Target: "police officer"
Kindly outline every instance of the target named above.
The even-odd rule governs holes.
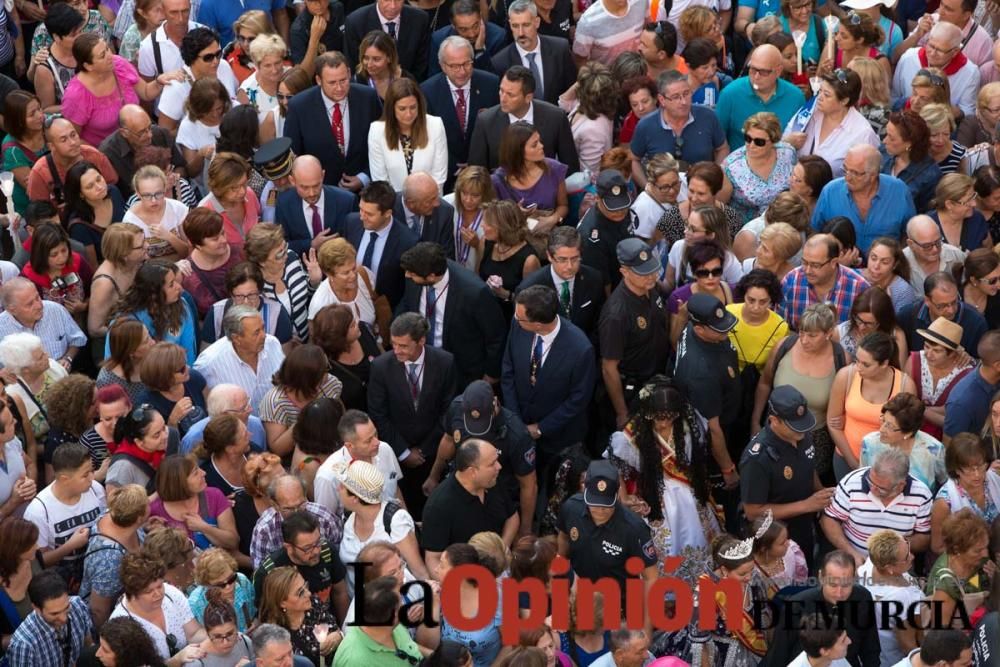
[[[790,539],[799,544],[806,556],[811,570],[814,542],[814,526],[816,513],[826,508],[833,498],[834,488],[823,488],[815,471],[815,450],[810,433],[817,423],[809,409],[805,397],[792,385],[774,387],[769,400],[769,414],[766,425],[750,442],[744,451],[740,463],[741,493],[744,509],[748,521],[753,521],[768,511],[786,524]]]
[[[619,261],[616,253],[616,249],[620,241],[634,236],[634,231],[637,225],[637,218],[630,208],[632,202],[625,179],[618,170],[607,169],[599,173],[596,183],[597,200],[577,227],[582,241],[581,248],[582,263],[600,271],[605,285],[617,286],[621,279]]]
[[[713,492],[725,511],[728,531],[733,534],[739,534],[737,486],[740,482],[736,464],[744,443],[733,443],[727,437],[727,430],[738,414],[742,391],[738,369],[738,356],[729,339],[728,332],[736,326],[737,320],[716,297],[702,292],[691,296],[687,304],[689,320],[678,341],[675,363],[674,377],[678,387],[688,398],[695,410],[707,421],[711,452],[708,477],[715,488]]]
[[[601,364],[601,374],[604,384],[596,399],[603,413],[604,428],[610,433],[623,427],[628,418],[628,406],[642,385],[654,375],[664,370],[669,346],[665,306],[655,287],[661,265],[649,247],[639,238],[630,238],[619,242],[616,249],[622,281],[612,292],[601,314],[599,325]]]
[[[266,143],[259,148],[254,155],[254,168],[268,180],[260,195],[262,222],[275,222],[275,211],[278,195],[291,187],[290,176],[295,156],[292,150],[292,142],[290,138],[280,137]]]
[[[470,438],[476,438],[491,443],[500,453],[499,460],[502,466],[497,483],[497,488],[503,488],[519,508],[522,534],[530,534],[538,489],[536,473],[536,452],[535,443],[522,420],[509,409],[501,407],[490,384],[482,380],[476,380],[468,385],[463,394],[453,399],[445,416],[446,431],[440,442],[435,460],[423,490],[428,496],[442,478],[448,463],[453,459],[456,446]]]
[[[619,476],[617,469],[605,459],[591,462],[587,470],[584,492],[573,495],[562,504],[558,519],[558,553],[570,560],[573,571],[577,576],[593,580],[610,576],[619,582],[624,611],[625,582],[628,575],[625,568],[626,561],[632,557],[640,557],[645,567],[641,576],[648,584],[657,578],[657,557],[649,526],[638,516],[618,502]]]

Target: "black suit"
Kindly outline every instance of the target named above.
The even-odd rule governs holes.
[[[576,82],[577,70],[567,39],[538,34],[541,57],[540,64],[544,90],[543,100],[558,105],[558,98]],[[527,66],[522,59],[515,43],[511,43],[493,57],[493,69],[501,77],[511,66],[518,65]]]
[[[458,378],[458,387],[463,390],[469,383],[486,375],[499,379],[507,325],[496,299],[486,284],[470,271],[450,259],[448,265],[449,282],[445,304],[442,339],[442,347],[454,355]],[[424,288],[407,279],[403,298],[400,308],[401,312],[421,312],[420,303]]]
[[[313,237],[312,230],[312,218],[306,219],[303,207],[303,201],[294,188],[279,194],[276,209],[276,219],[284,231],[289,248],[300,255],[307,252],[310,248]],[[322,220],[324,228],[338,234],[343,233],[345,219],[348,214],[358,210],[358,198],[353,193],[335,186],[324,185]]]
[[[600,314],[606,299],[606,294],[600,271],[588,266],[581,264],[573,282],[571,291],[572,295],[570,318],[572,322],[586,334],[596,349],[598,336],[598,325]],[[533,285],[543,285],[555,289],[558,295],[560,289],[556,287],[550,266],[544,266],[526,277],[518,286],[517,292]]]
[[[455,209],[448,203],[439,197],[437,206],[430,216],[424,216],[421,234],[418,240],[437,243],[444,248],[449,259],[455,259],[455,240],[454,223]],[[403,193],[397,193],[395,205],[393,211],[394,219],[405,226],[409,226],[403,204]]]
[[[583,331],[564,318],[560,318],[560,328],[532,385],[530,380],[531,358],[536,335],[526,331],[516,322],[512,323],[503,358],[502,385],[504,405],[518,415],[525,424],[538,424],[542,437],[538,440],[539,456],[545,460],[540,463],[540,468],[567,446],[583,441],[588,425],[587,410],[590,404],[597,376],[596,359],[592,345]]]
[[[568,167],[569,175],[580,171],[579,159],[567,116],[558,106],[541,101],[533,101],[533,125],[540,135],[546,157],[557,159]],[[510,123],[508,113],[501,111],[499,104],[482,112],[477,121],[469,146],[469,164],[487,167],[491,172],[498,167],[501,140],[503,132]]]
[[[446,351],[426,345],[418,399],[415,406],[411,393],[407,370],[391,350],[380,355],[371,364],[368,387],[368,411],[381,439],[390,445],[398,458],[408,450],[419,450],[425,460],[424,464],[415,468],[406,467],[401,485],[408,508],[415,519],[419,517],[425,500],[421,488],[433,463],[442,436],[444,419],[450,404],[456,393],[456,373],[453,355]]]
[[[381,116],[377,94],[371,87],[351,83],[348,99],[348,127],[346,156],[340,151],[333,133],[331,121],[320,86],[314,86],[294,96],[289,103],[284,128],[284,136],[292,139],[292,149],[296,155],[312,154],[319,159],[325,170],[324,182],[328,185],[339,185],[342,176],[346,174],[352,176],[369,171],[368,147],[368,127]]]
[[[469,145],[479,114],[483,110],[499,104],[499,78],[491,73],[478,70],[473,70],[467,102],[467,120],[464,135],[461,130],[450,85],[444,74],[436,74],[420,85],[427,101],[428,109],[427,113],[441,118],[445,127],[448,144],[449,159],[448,178],[444,186],[444,192],[451,192],[459,165],[468,164]]]
[[[421,9],[404,5],[400,14],[396,19],[397,27],[396,42],[400,67],[413,75],[418,81],[425,77],[428,66],[428,55],[431,36],[429,15]],[[345,55],[352,64],[352,69],[357,66],[359,59],[359,45],[365,35],[372,31],[378,30],[386,32],[386,28],[380,21],[375,2],[349,13],[345,22]]]
[[[403,296],[405,276],[400,266],[400,256],[419,241],[416,237],[406,226],[393,220],[382,253],[375,279],[375,291],[380,295],[386,296],[394,309]],[[343,236],[359,251],[364,236],[369,231],[364,229],[358,213],[350,213],[345,220]],[[358,261],[363,259],[359,252]]]

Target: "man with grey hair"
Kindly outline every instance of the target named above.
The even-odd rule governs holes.
[[[954,267],[964,263],[966,254],[962,249],[947,242],[935,220],[928,216],[921,214],[913,217],[906,223],[906,242],[903,252],[910,267],[910,284],[917,295],[924,294],[924,281],[928,276],[941,271],[951,273]],[[893,304],[897,310],[906,305],[897,301]]]
[[[243,388],[234,384],[219,384],[211,389],[206,402],[208,416],[192,425],[185,435],[180,446],[179,453],[185,454],[191,451],[201,442],[204,431],[211,418],[219,415],[230,414],[237,416],[247,426],[250,436],[250,444],[252,451],[261,452],[268,450],[265,430],[260,418],[252,414],[252,407],[250,397]]]
[[[430,174],[420,171],[411,174],[405,178],[402,192],[397,193],[393,213],[396,220],[410,228],[420,241],[429,241],[437,243],[443,247],[449,259],[455,259],[454,223],[455,209],[446,201],[440,197],[438,185]],[[449,150],[449,160],[453,159]]]
[[[591,667],[641,667],[651,662],[654,658],[653,654],[649,652],[650,638],[644,630],[631,629],[623,627],[609,633],[609,651],[591,663]]]
[[[168,130],[153,122],[147,112],[138,104],[127,104],[120,109],[118,119],[118,129],[103,140],[100,145],[100,151],[105,154],[119,176],[118,189],[126,200],[133,194],[132,179],[135,172],[135,156],[136,152],[151,145],[160,148],[170,149],[170,164],[182,175],[186,175],[186,162],[173,137]]]
[[[672,69],[661,73],[657,80],[659,113],[650,113],[637,124],[630,146],[633,177],[641,187],[647,180],[641,163],[654,155],[665,153],[671,154],[681,162],[682,171],[686,171],[688,165],[703,161],[721,163],[729,153],[729,146],[721,124],[713,110],[705,106],[692,104],[692,87],[686,75]]]
[[[223,329],[224,337],[213,343],[199,354],[193,368],[202,373],[210,389],[222,383],[234,384],[244,388],[250,396],[250,409],[253,414],[258,414],[260,401],[271,387],[273,375],[280,367],[285,357],[280,342],[274,336],[265,333],[263,318],[257,309],[246,305],[237,305],[228,309],[223,318]],[[283,456],[291,453],[291,449],[274,452]]]
[[[823,532],[834,547],[852,554],[858,566],[865,564],[868,538],[878,530],[892,529],[910,542],[910,550],[915,553],[927,550],[930,544],[930,517],[933,494],[925,484],[911,475],[909,455],[897,447],[888,447],[879,452],[870,467],[859,468],[845,475],[838,484],[831,504],[825,509],[820,521]]]
[[[254,662],[249,663],[251,667],[311,667],[312,663],[306,657],[293,655],[293,648],[289,631],[277,625],[266,623],[260,625],[252,634],[252,642],[254,654],[256,658]]]
[[[254,527],[251,540],[250,557],[254,569],[258,568],[267,556],[283,546],[282,526],[285,519],[296,512],[302,511],[314,516],[318,524],[321,535],[337,552],[343,537],[343,519],[339,512],[335,513],[320,504],[308,501],[303,480],[296,475],[286,474],[274,479],[267,488],[267,493],[271,506],[262,512]]]
[[[51,359],[55,360],[68,371],[80,350],[87,342],[87,337],[64,306],[49,300],[42,300],[35,285],[25,277],[14,277],[4,283],[0,292],[4,312],[0,313],[0,339],[14,333],[32,333],[41,339],[43,347]]]
[[[892,83],[892,95],[895,100],[906,99],[912,95],[912,80],[919,70],[931,67],[943,70],[948,77],[950,92],[950,99],[956,118],[976,112],[976,101],[980,84],[980,72],[978,66],[966,57],[962,51],[963,38],[962,30],[951,23],[940,21],[929,30],[925,46],[910,48],[903,53],[896,65]]]
[[[444,186],[444,192],[451,192],[457,173],[465,167],[468,161],[469,144],[480,111],[499,104],[499,78],[491,72],[492,65],[487,69],[481,67],[475,57],[475,51],[468,40],[458,35],[452,35],[444,39],[437,50],[438,72],[422,83],[420,87],[427,101],[427,113],[441,118],[446,130],[449,157],[448,176]],[[448,216],[446,225],[448,238],[452,238],[452,218]],[[454,248],[454,240],[449,243]],[[453,251],[448,255],[454,257]]]
[[[440,60],[435,60],[444,41],[451,37],[460,37],[468,41],[473,50],[473,68],[492,73],[493,69],[491,60],[503,47],[506,42],[506,32],[502,27],[486,20],[482,15],[478,0],[456,0],[451,6],[451,23],[438,29],[431,36],[431,61],[429,65],[429,77],[442,72]]]
[[[847,152],[843,162],[843,176],[832,180],[823,187],[812,215],[812,227],[817,231],[822,231],[827,221],[835,217],[844,216],[850,219],[856,231],[858,249],[866,257],[873,241],[880,237],[900,238],[904,225],[917,213],[908,185],[897,177],[880,173],[881,156],[877,148],[866,144],[852,146]]]
[[[504,48],[493,59],[493,70],[501,77],[511,66],[518,65],[527,67],[535,77],[537,89],[536,98],[557,105],[559,97],[574,84],[577,76],[577,67],[571,52],[569,40],[550,34],[540,34],[541,19],[536,5],[532,0],[514,0],[508,7],[508,23],[514,42]]]

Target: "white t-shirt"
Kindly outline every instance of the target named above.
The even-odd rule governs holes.
[[[185,115],[185,105],[191,92],[192,84],[189,78],[181,81],[171,81],[164,89],[160,96],[157,108],[158,112],[176,121],[180,120]],[[229,94],[233,106],[237,106],[236,94],[239,84],[228,62],[222,59],[217,72],[219,82],[223,84]],[[192,76],[189,68],[185,67],[185,71]]]
[[[245,93],[257,109],[258,113],[259,121],[263,122],[269,112],[277,108],[278,104],[277,97],[269,95],[261,89],[257,81],[256,72],[255,70],[240,84],[239,89]],[[282,136],[280,133],[275,136]]]
[[[346,446],[336,451],[325,460],[317,470],[313,484],[315,501],[335,513],[341,512],[341,505],[338,493],[340,482],[336,473],[349,465],[352,460]],[[390,445],[381,441],[378,451],[372,463],[382,475],[384,481],[382,497],[384,502],[396,499],[398,483],[403,476],[398,460]]]
[[[206,146],[214,146],[220,135],[220,126],[210,127],[199,121],[192,121],[188,115],[184,114],[179,126],[176,141],[177,145],[190,150],[198,150]],[[207,191],[207,171],[210,163],[210,159],[204,159],[202,173],[197,175],[194,180],[202,191]]]
[[[648,240],[653,238],[657,229],[657,225],[671,204],[661,204],[644,190],[636,197],[631,207],[632,211],[636,214],[638,221],[635,234],[640,237]]]
[[[307,319],[312,320],[321,309],[329,305],[343,304],[349,307],[355,314],[355,318],[370,325],[375,324],[375,311],[372,297],[363,279],[358,275],[358,290],[354,301],[345,303],[340,301],[335,294],[328,280],[323,280],[316,290],[310,302]],[[358,270],[368,272],[369,279],[373,285],[375,281],[368,269],[359,265]]]
[[[805,652],[803,651],[786,666],[788,667],[812,667]],[[850,667],[850,662],[845,659],[839,659],[831,662],[829,667]]]
[[[112,611],[110,618],[125,616],[131,617],[139,623],[153,641],[158,653],[165,661],[171,657],[166,638],[167,633],[173,635],[176,640],[176,650],[182,649],[188,644],[184,628],[188,622],[195,619],[186,598],[180,590],[168,583],[164,583],[164,595],[161,606],[163,611],[166,633],[157,626],[130,612],[126,607],[127,603],[123,597]]]
[[[53,493],[51,484],[38,493],[25,510],[24,519],[36,524],[39,530],[39,535],[37,544],[39,548],[54,549],[62,545],[81,527],[92,527],[107,508],[104,488],[94,480],[90,489],[82,494],[76,504],[68,506],[57,499]],[[86,550],[86,544],[75,553],[68,556],[63,560],[72,561],[82,557]]]
[[[387,505],[383,502],[382,506],[374,521],[374,528],[371,535],[365,540],[359,539],[354,530],[356,515],[352,514],[344,524],[344,530],[339,552],[340,560],[347,568],[347,583],[348,593],[352,598],[354,594],[354,568],[348,565],[355,562],[360,551],[370,543],[380,541],[388,541],[394,544],[400,542],[408,535],[415,531],[414,520],[407,510],[400,508],[392,515],[389,534],[385,531],[384,520],[384,513]]]
[[[181,225],[189,210],[187,206],[177,200],[166,198],[164,202],[164,212],[159,224],[163,232],[172,232],[183,239]],[[123,222],[128,222],[134,224],[143,230],[145,236],[149,242],[149,256],[153,258],[169,254],[173,247],[164,239],[152,236],[149,226],[130,209],[123,217]]]
[[[0,469],[0,504],[5,503],[10,497],[13,492],[13,486],[21,475],[26,473],[24,462],[24,453],[21,441],[16,436],[2,445],[4,452],[4,458],[6,465],[6,471]]]

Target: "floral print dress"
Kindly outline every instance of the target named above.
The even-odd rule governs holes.
[[[729,204],[740,213],[744,223],[761,215],[775,198],[782,192],[788,190],[792,171],[797,161],[797,151],[790,145],[780,141],[774,146],[777,154],[775,164],[767,178],[763,179],[751,169],[746,154],[746,146],[741,147],[729,155],[723,162],[723,169],[733,188],[733,194]]]

